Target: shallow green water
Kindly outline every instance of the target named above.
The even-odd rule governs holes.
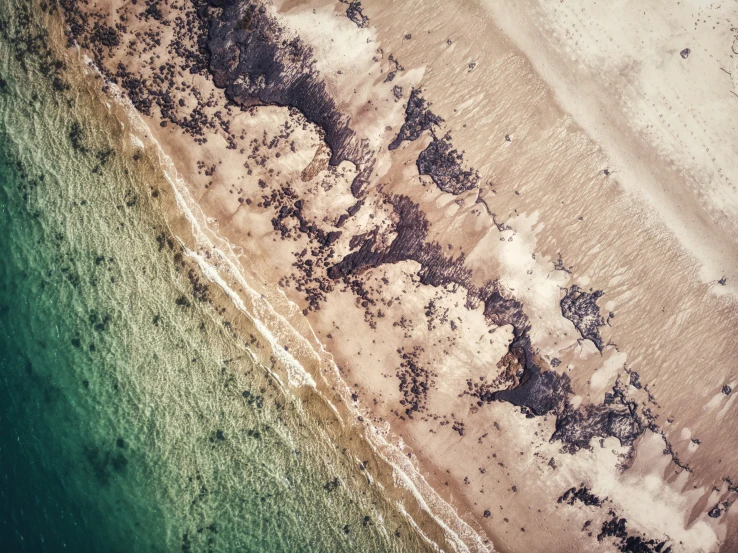
[[[15,0],[5,0],[0,18],[0,170],[0,524],[0,552],[297,551],[422,551],[427,549],[349,458],[327,440],[319,425],[250,358],[243,343],[231,337],[212,307],[193,298],[190,281],[167,245],[156,240],[166,228],[131,160],[94,116],[95,100],[80,90],[55,91],[45,54],[28,53],[24,39],[40,31],[47,17]]]

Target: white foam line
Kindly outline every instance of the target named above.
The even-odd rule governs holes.
[[[315,387],[316,383],[312,377],[292,355],[280,347],[274,347],[277,342],[269,329],[259,320],[251,317],[240,296],[230,288],[214,266],[210,265],[202,256],[190,250],[183,245],[186,254],[197,262],[205,276],[223,289],[237,308],[244,313],[255,326],[259,333],[266,337],[273,347],[273,355],[287,367],[288,385],[295,387],[307,385]]]
[[[459,518],[452,508],[422,477],[414,467],[403,466],[388,459],[388,461],[393,468],[393,474],[395,485],[402,485],[411,492],[423,510],[429,513],[444,531],[446,539],[458,553],[472,553],[468,544],[473,544],[473,552],[490,552],[495,550],[484,543],[483,538],[467,524]],[[455,531],[437,515],[433,514],[435,508],[436,512],[441,511],[448,517],[457,521],[457,527]],[[409,464],[402,455],[403,465]],[[428,504],[429,500],[433,500],[433,508]],[[408,516],[412,522],[412,517]]]
[[[150,136],[148,127],[138,112],[115,83],[109,82],[111,95],[119,106],[123,108],[134,130],[145,137],[147,141],[155,150],[164,174],[174,191],[178,206],[190,223],[192,232],[198,245],[210,254],[214,254],[227,264],[227,272],[237,278],[238,282],[249,294],[255,306],[265,303],[260,301],[258,295],[246,282],[237,266],[237,261],[230,245],[226,242],[227,252],[217,247],[203,229],[193,208],[197,210],[200,220],[204,221],[204,214],[190,194],[183,179],[179,174],[171,158],[165,153],[157,140]],[[274,356],[287,367],[288,385],[296,387],[308,385],[313,387],[317,386],[314,379],[294,357],[284,349],[270,330],[257,318],[251,316],[242,299],[225,281],[218,270],[217,265],[210,263],[205,257],[194,252],[182,244],[188,256],[196,261],[207,278],[222,288],[237,308],[243,312],[270,344]],[[85,62],[98,73],[102,75],[92,60],[84,56]],[[277,313],[270,309],[272,315],[281,318]],[[142,143],[139,137],[132,135],[138,142]]]
[[[413,518],[406,510],[402,504],[399,504],[399,509],[405,516],[408,521],[415,531],[429,544],[433,547],[435,551],[441,551],[437,544],[428,537],[423,531]]]
[[[240,295],[228,285],[218,269],[218,264],[207,260],[213,253],[226,264],[225,271],[237,281],[250,296],[256,311],[260,307],[289,326],[288,322],[270,306],[266,307],[260,295],[249,286],[239,267],[239,263],[229,242],[221,237],[217,237],[225,246],[225,250],[216,247],[204,228],[212,233],[207,225],[204,213],[192,196],[170,157],[165,153],[157,140],[150,135],[149,127],[129,100],[115,84],[105,79],[114,100],[125,112],[133,129],[154,148],[166,179],[172,187],[179,208],[190,223],[193,235],[199,247],[205,251],[205,256],[194,252],[182,244],[188,256],[196,261],[206,277],[223,289],[234,304],[269,342],[276,357],[287,367],[289,386],[316,385],[312,375],[288,352],[281,346],[271,331],[254,315],[249,312]],[[469,526],[404,457],[401,451],[381,436],[378,429],[372,427],[376,432],[367,434],[368,441],[374,452],[392,467],[395,484],[401,483],[414,497],[419,504],[443,530],[447,541],[457,553],[489,553],[494,551],[493,547],[484,543],[483,537]],[[423,532],[401,503],[397,501],[397,506],[420,536],[440,552],[439,546]],[[83,54],[86,65],[105,78],[90,58]],[[331,361],[331,366],[340,382],[347,386],[340,377],[337,365]],[[314,353],[313,348],[304,337],[295,332],[298,338]],[[131,134],[131,141],[137,146],[144,143],[139,137]],[[321,394],[336,414],[340,417],[337,407]],[[344,403],[357,414],[361,413],[348,402]],[[455,530],[445,520],[454,521]],[[402,464],[393,461],[392,457],[402,460]],[[428,502],[433,502],[434,512]]]

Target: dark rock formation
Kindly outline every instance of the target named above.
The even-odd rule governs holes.
[[[583,503],[584,505],[591,506],[601,507],[605,500],[604,500],[593,494],[591,492],[586,486],[582,485],[578,488],[572,487],[558,498],[558,503],[566,503],[572,506],[576,501]]]
[[[634,371],[630,373],[630,385],[634,386],[637,389],[641,389],[642,385],[640,381],[640,377],[638,373]]]
[[[623,446],[631,446],[634,442],[648,427],[639,417],[634,407],[620,404],[610,406],[602,404],[599,405],[588,405],[576,410],[567,410],[561,416],[557,418],[556,429],[551,439],[561,441],[568,452],[573,453],[583,448],[589,448],[590,441],[595,437],[616,437]]]
[[[598,329],[605,324],[596,302],[604,293],[600,290],[589,293],[584,291],[576,285],[573,285],[567,292],[566,296],[561,300],[560,304],[563,316],[572,322],[583,338],[591,340],[598,350],[602,351],[604,345]]]
[[[395,263],[407,260],[417,261],[421,266],[419,274],[422,283],[438,287],[448,284],[468,282],[469,272],[464,266],[464,257],[447,258],[439,244],[426,242],[428,230],[428,222],[421,208],[406,196],[391,196],[384,200],[392,205],[397,221],[394,230],[398,235],[386,249],[377,249],[375,232],[363,237],[357,251],[352,252],[328,270],[328,277],[338,279],[388,263]]]
[[[528,416],[540,416],[552,413],[556,416],[556,427],[550,441],[560,441],[564,450],[572,455],[583,448],[588,449],[593,438],[616,437],[623,446],[632,446],[637,438],[649,429],[658,432],[653,417],[648,409],[640,409],[636,403],[628,398],[618,382],[600,404],[587,404],[574,409],[569,402],[572,392],[567,375],[544,370],[535,362],[526,327],[516,331],[516,337],[509,347],[509,355],[515,359],[509,366],[518,368],[515,375],[503,375],[502,381],[495,384],[507,382],[508,388],[496,391],[485,385],[474,386],[472,392],[481,402],[504,401],[522,408]]]
[[[718,503],[708,512],[708,516],[712,518],[719,518],[722,514],[724,510],[729,505],[722,503]]]
[[[418,156],[417,163],[418,170],[421,175],[429,175],[441,191],[457,195],[476,187],[480,179],[478,172],[473,169],[466,170],[462,169],[463,155],[453,148],[450,135],[446,134],[442,139],[435,137],[425,150]]]
[[[512,388],[495,392],[488,392],[480,398],[485,401],[504,401],[525,408],[537,416],[544,415],[552,411],[558,411],[571,393],[568,377],[559,375],[552,371],[542,371],[538,365],[531,363],[530,367],[525,370],[519,385]],[[569,436],[559,436],[555,439],[567,438]]]
[[[265,7],[248,0],[210,0],[211,5],[222,8],[222,13],[211,20],[207,43],[210,56],[210,71],[217,86],[225,89],[226,96],[240,106],[273,105],[296,108],[311,122],[320,127],[325,133],[325,140],[332,152],[329,164],[336,166],[345,160],[353,162],[360,171],[352,184],[352,193],[359,195],[371,171],[371,153],[350,127],[349,117],[341,113],[316,68],[312,50],[298,38],[288,37],[269,15]]]
[[[398,134],[388,147],[389,151],[397,148],[405,141],[415,141],[427,130],[433,134],[433,141],[422,151],[417,160],[417,166],[420,174],[430,176],[434,182],[442,191],[454,194],[459,194],[475,187],[479,181],[479,174],[473,169],[466,170],[462,169],[463,159],[463,154],[454,149],[451,143],[451,137],[447,134],[439,139],[434,132],[434,128],[438,127],[445,121],[430,111],[430,104],[421,96],[422,92],[420,88],[412,90],[406,109],[405,120]]]
[[[354,0],[340,0],[341,3],[348,4],[348,7],[346,11],[346,16],[360,28],[367,28],[369,23],[369,18],[363,14],[363,10],[360,1]]]
[[[430,111],[430,106],[421,95],[421,89],[417,88],[412,90],[406,108],[405,120],[396,137],[388,147],[389,150],[393,150],[399,147],[403,141],[414,141],[418,139],[424,131],[432,130],[434,126],[438,126],[443,123],[443,119]],[[400,87],[400,95],[402,90]]]
[[[646,539],[639,536],[630,535],[627,531],[627,520],[624,518],[619,518],[615,513],[610,511],[612,518],[606,521],[602,524],[601,531],[597,536],[597,540],[601,541],[608,537],[614,537],[619,551],[623,553],[672,553],[672,547],[667,545],[666,541],[662,540]]]
[[[117,31],[115,29],[104,24],[100,25],[96,23],[93,35],[93,39],[108,47],[116,47],[120,43]]]
[[[450,285],[465,286],[469,291],[470,301],[483,301],[485,308],[484,313],[490,324],[502,325],[511,324],[514,329],[514,339],[508,349],[517,373],[509,377],[509,388],[501,390],[484,385],[473,387],[471,393],[481,402],[504,401],[523,408],[533,417],[554,413],[557,418],[556,430],[550,439],[561,441],[566,451],[573,453],[588,446],[592,438],[615,436],[624,446],[631,446],[637,437],[652,425],[652,420],[627,398],[617,384],[600,405],[587,405],[574,410],[568,402],[572,393],[568,376],[544,370],[535,361],[528,334],[529,322],[518,300],[505,298],[494,283],[486,288],[476,291],[469,283],[470,272],[464,267],[464,257],[447,258],[439,244],[427,242],[428,222],[420,207],[406,196],[392,196],[385,199],[393,208],[396,220],[393,230],[398,234],[388,247],[377,247],[376,231],[355,237],[351,245],[355,250],[330,268],[327,275],[333,279],[344,279],[370,268],[411,259],[421,265],[419,273],[421,283],[439,287]],[[573,295],[570,290],[571,312],[585,321],[597,295],[577,291]]]
[[[522,304],[518,301],[512,298],[504,298],[496,286],[488,293],[484,295],[484,315],[488,322],[500,326],[510,324],[517,328],[524,328],[527,323],[523,310]]]

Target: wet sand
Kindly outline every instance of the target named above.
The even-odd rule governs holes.
[[[683,79],[670,64],[696,63],[704,53],[696,46],[685,60],[677,51],[659,65],[682,104],[664,98],[658,125],[645,127],[650,116],[622,90],[657,94],[639,72],[593,68],[599,59],[587,50],[589,36],[575,36],[575,47],[549,31],[571,16],[569,11],[545,12],[535,3],[515,6],[459,2],[443,9],[427,4],[366,2],[361,4],[282,2],[260,12],[241,6],[205,9],[181,28],[159,23],[175,17],[181,2],[159,7],[162,17],[140,3],[100,3],[87,9],[106,15],[76,36],[97,52],[97,63],[128,93],[202,209],[210,227],[234,247],[248,281],[325,358],[333,359],[361,415],[400,449],[458,514],[500,551],[610,551],[641,544],[645,551],[729,551],[734,547],[735,437],[725,425],[734,415],[736,341],[734,195],[736,134],[730,123],[706,126],[696,137],[683,133],[727,106],[722,88],[701,114],[686,108],[705,95],[695,68]],[[333,387],[331,363],[311,363],[313,376]],[[662,138],[677,121],[685,126],[676,142]],[[533,40],[530,20],[538,20],[547,42]],[[602,25],[604,14],[593,13],[585,24]],[[719,149],[714,162],[703,159],[708,148]],[[602,74],[627,88],[606,87]],[[200,28],[203,49],[190,44]],[[696,153],[690,164],[681,163],[687,151]],[[628,31],[641,37],[645,23]],[[316,354],[292,351],[298,360]],[[169,47],[173,35],[182,46]]]

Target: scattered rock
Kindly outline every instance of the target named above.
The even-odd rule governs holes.
[[[591,506],[601,507],[605,500],[602,499],[591,493],[591,491],[586,486],[582,485],[578,488],[572,487],[558,498],[558,503],[565,503],[572,505],[577,501],[583,503],[584,505]]]

